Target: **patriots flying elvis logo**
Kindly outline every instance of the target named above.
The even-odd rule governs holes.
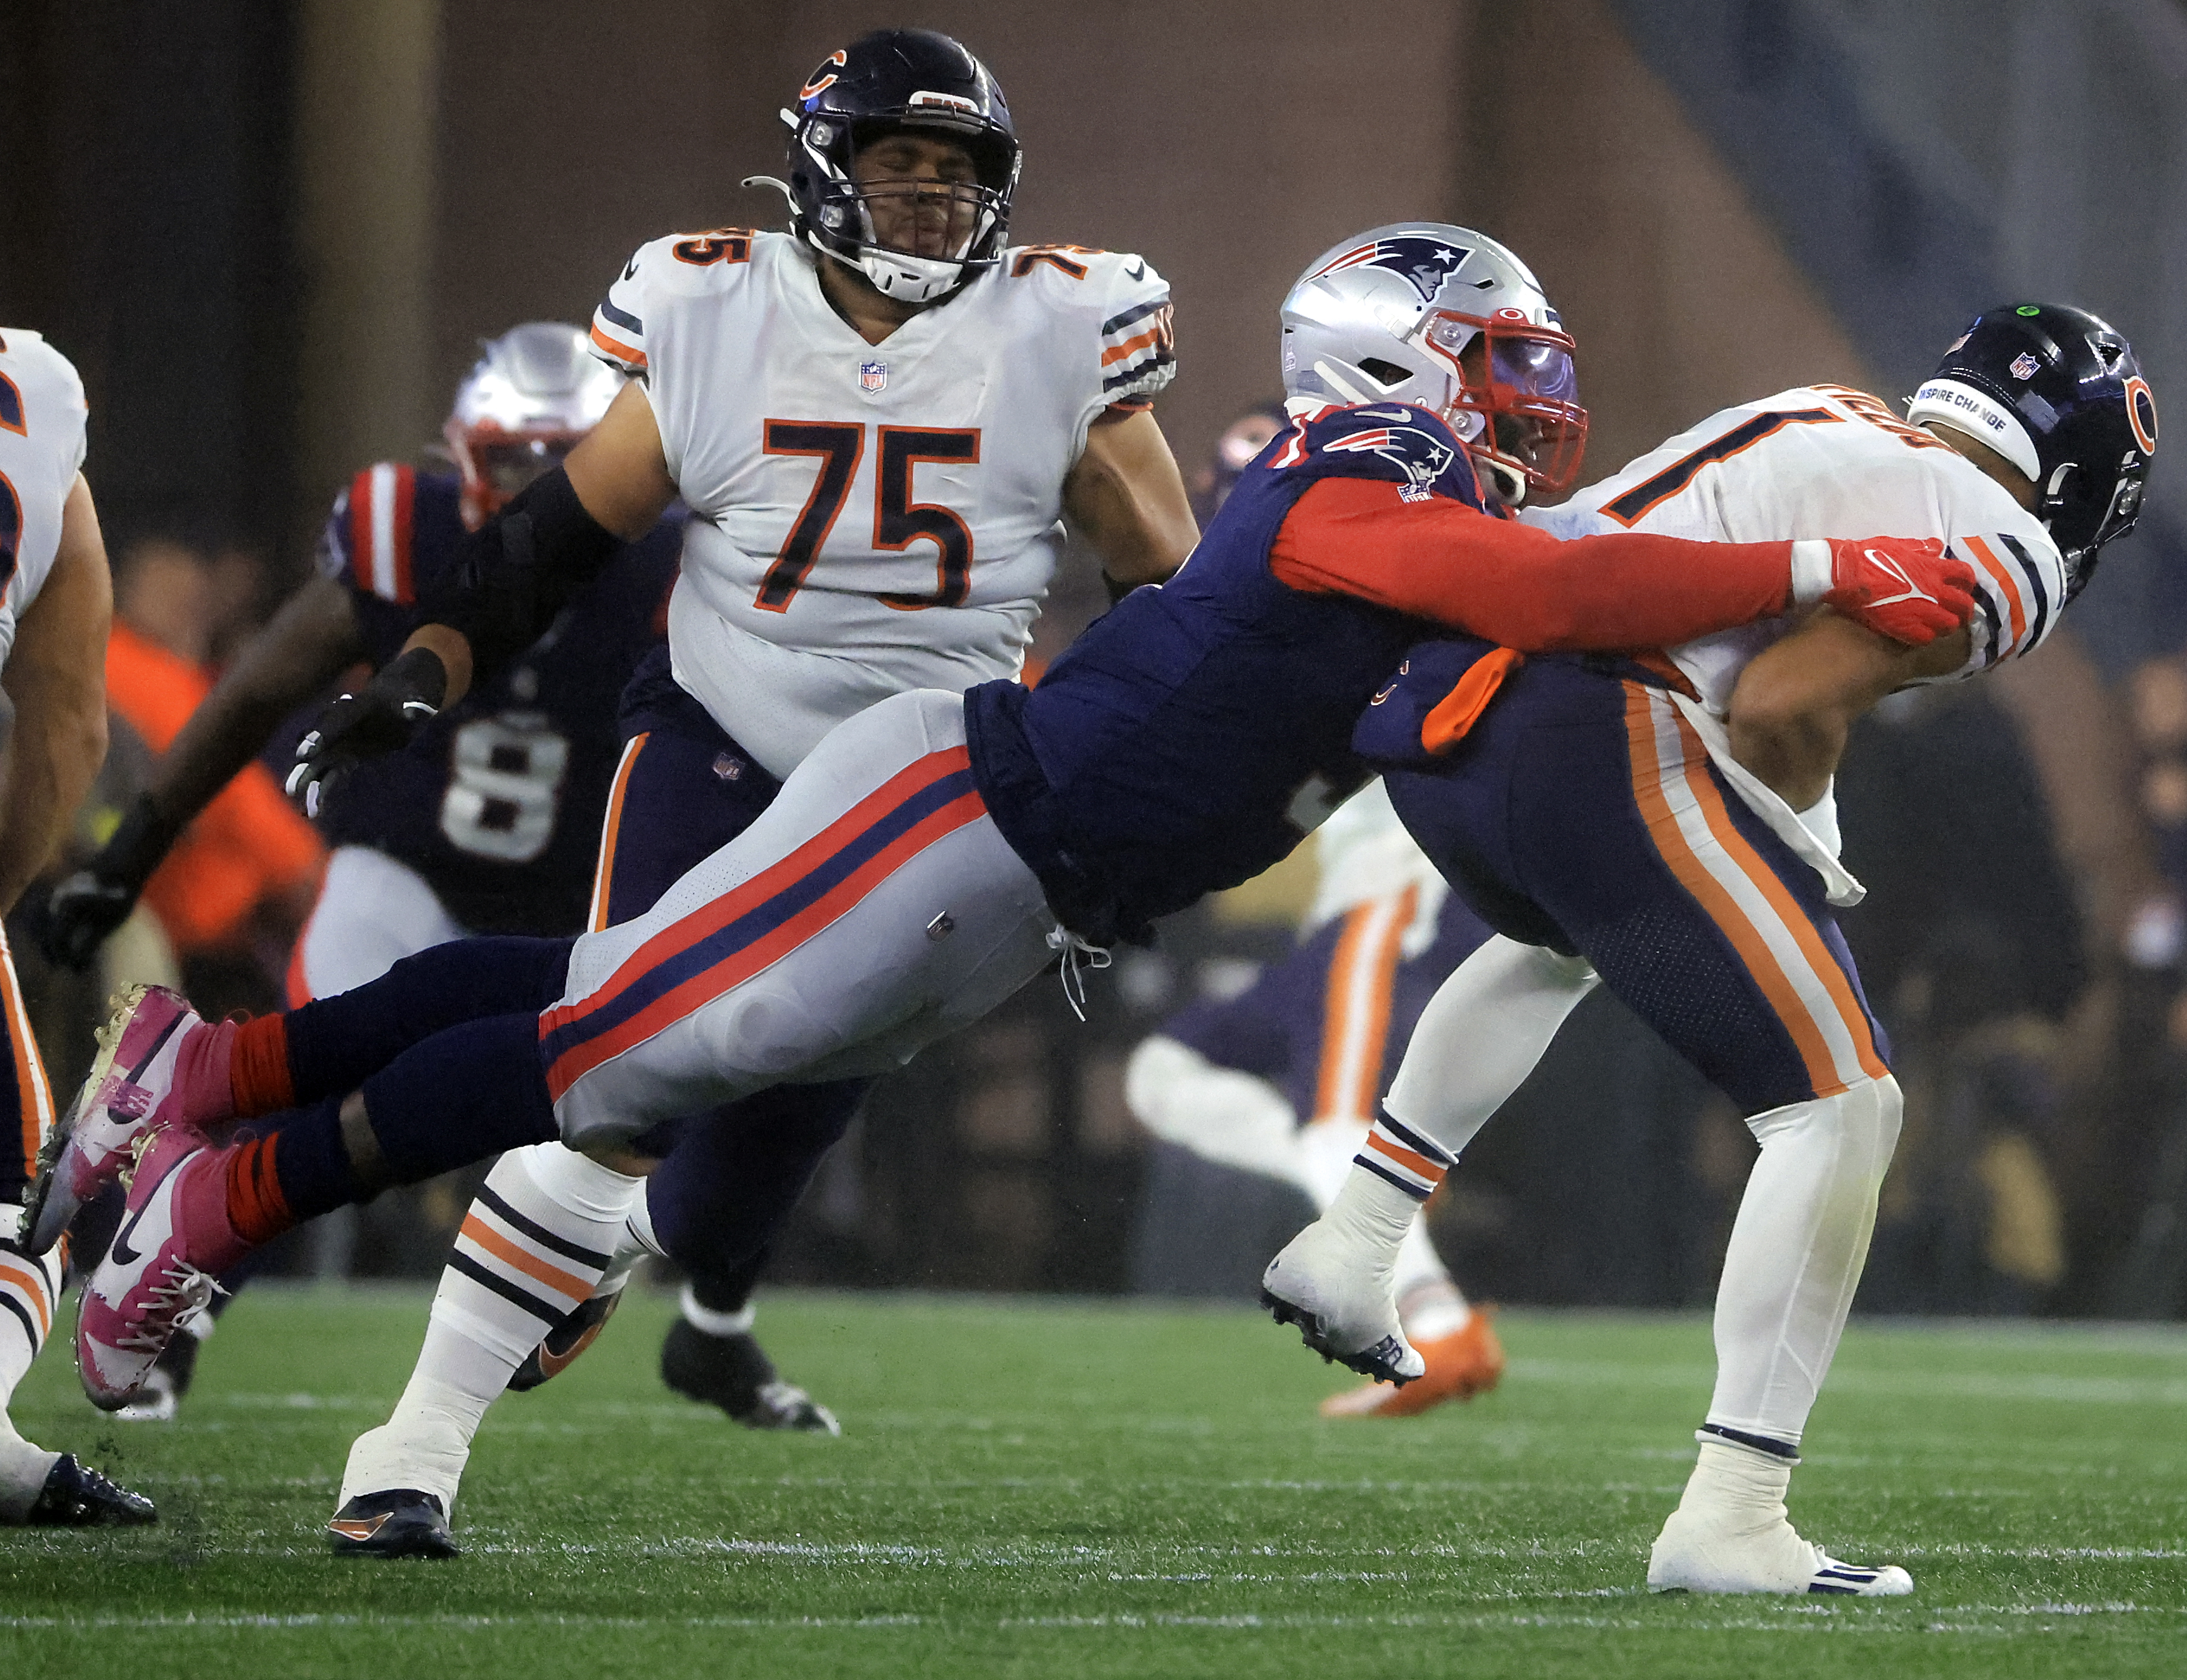
[[[1424,303],[1431,303],[1444,282],[1470,255],[1470,250],[1423,235],[1404,235],[1369,241],[1337,256],[1310,278],[1356,267],[1367,267],[1386,268],[1406,278],[1419,290]]]
[[[1454,459],[1455,451],[1448,444],[1418,425],[1401,424],[1378,427],[1349,434],[1324,446],[1324,452],[1374,452],[1399,464],[1407,475],[1410,486],[1424,488],[1440,478]]]

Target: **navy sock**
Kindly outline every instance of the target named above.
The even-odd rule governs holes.
[[[274,1174],[291,1223],[298,1223],[349,1203],[367,1199],[349,1161],[340,1127],[340,1098],[329,1098],[311,1106],[250,1124],[245,1129],[257,1138],[278,1132],[278,1143],[271,1153]]]
[[[692,1274],[704,1306],[734,1312],[756,1280],[758,1257],[797,1203],[826,1150],[844,1134],[871,1082],[860,1080],[810,1085],[779,1085],[681,1123],[679,1138],[647,1184],[648,1207],[655,1235],[671,1257]],[[736,1306],[717,1306],[734,1296]]]
[[[559,1133],[539,1054],[537,1014],[529,1009],[454,1025],[404,1052],[362,1085],[366,1111],[391,1183],[412,1183],[526,1144],[557,1139]]]
[[[519,1013],[536,1015],[560,999],[573,941],[509,936],[454,941],[402,960],[377,980],[291,1011],[284,1017],[289,1066],[296,1100],[304,1104],[356,1090],[409,1049],[459,1024]]]

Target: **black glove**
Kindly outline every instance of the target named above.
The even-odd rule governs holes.
[[[144,885],[178,836],[182,826],[169,820],[147,793],[133,803],[105,846],[83,868],[59,882],[43,902],[27,912],[37,944],[49,962],[76,970],[87,967],[107,937],[128,918]]]
[[[323,711],[313,728],[301,739],[285,787],[290,796],[300,800],[306,817],[317,818],[330,789],[349,767],[358,761],[401,750],[438,713],[447,691],[447,671],[439,656],[420,647],[407,652],[382,669],[358,694],[343,694]]]

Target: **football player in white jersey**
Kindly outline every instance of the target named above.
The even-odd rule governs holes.
[[[834,725],[881,699],[918,688],[957,690],[1019,671],[1071,514],[1099,552],[1113,593],[1168,576],[1197,538],[1183,482],[1150,406],[1175,371],[1167,283],[1138,256],[1004,241],[1020,150],[1001,90],[961,45],[925,31],[881,31],[829,56],[800,91],[790,123],[790,233],[732,228],[655,239],[632,256],[593,319],[593,346],[632,380],[567,463],[516,497],[486,539],[524,543],[549,563],[640,534],[679,496],[689,509],[681,578],[668,607],[669,657],[625,699],[628,743],[606,823],[593,924],[626,921],[759,813],[779,784]],[[662,1361],[670,1382],[761,1426],[835,1427],[824,1411],[739,1358],[760,1255],[709,1251],[712,1233],[770,1228],[794,1205],[818,1151],[848,1123],[863,1082],[782,1087],[712,1118],[648,1135],[619,1172],[554,1143],[505,1156],[473,1207],[442,1282],[418,1370],[391,1421],[353,1448],[332,1534],[336,1549],[382,1555],[453,1551],[446,1522],[476,1424],[516,1363],[522,1387],[557,1372],[597,1333],[646,1242],[694,1274]],[[441,700],[395,660],[352,712],[362,741],[323,729],[306,780]],[[613,1256],[599,1284],[571,1281],[576,1256]]]
[[[54,855],[104,756],[107,729],[103,666],[112,593],[92,492],[80,473],[86,453],[86,402],[76,369],[34,331],[0,328],[0,913],[13,908],[31,880]],[[0,934],[0,1121],[7,1141],[0,1149],[0,1524],[69,1525],[151,1522],[153,1504],[77,1462],[24,1441],[7,1418],[7,1402],[48,1336],[65,1277],[65,1247],[32,1256],[21,1242],[22,1198],[53,1112],[50,1095],[6,938]]]
[[[1530,787],[1541,849],[1579,859],[1594,885],[1574,894],[1551,864],[1482,862],[1498,844],[1462,801],[1508,796],[1497,706],[1444,769],[1391,767],[1394,801],[1425,846],[1494,922],[1539,932],[1532,941],[1498,935],[1458,969],[1425,1011],[1369,1144],[1330,1210],[1272,1261],[1264,1284],[1279,1318],[1303,1322],[1310,1345],[1387,1380],[1414,1372],[1388,1283],[1414,1211],[1540,1057],[1569,1011],[1602,977],[1745,1108],[1761,1148],[1730,1238],[1717,1303],[1718,1382],[1684,1498],[1655,1544],[1648,1579],[1658,1589],[1888,1594],[1912,1590],[1905,1570],[1840,1565],[1792,1530],[1783,1503],[1800,1440],[1858,1283],[1902,1104],[1827,906],[1857,903],[1862,889],[1840,862],[1831,776],[1853,720],[1900,686],[1964,679],[2038,646],[2094,568],[2101,544],[2132,528],[2158,429],[2154,399],[2126,340],[2097,317],[2068,307],[2023,305],[1987,312],[1955,342],[1900,420],[1876,399],[1834,385],[1798,389],[1717,414],[1537,521],[1570,535],[1621,528],[1742,540],[1874,528],[1945,538],[1976,571],[1978,612],[1967,629],[1920,651],[1887,645],[1831,614],[1762,621],[1641,659],[1628,676],[1611,777],[1563,807],[1554,784]],[[1544,745],[1568,786],[1590,775],[1567,725],[1565,738]]]

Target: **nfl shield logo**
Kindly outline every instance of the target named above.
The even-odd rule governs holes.
[[[2016,379],[2025,381],[2030,379],[2038,370],[2039,363],[2031,352],[2022,352],[2010,364],[2009,370]]]
[[[860,383],[863,390],[869,394],[878,394],[885,388],[888,379],[889,370],[886,362],[877,361],[866,361],[860,364]]]

